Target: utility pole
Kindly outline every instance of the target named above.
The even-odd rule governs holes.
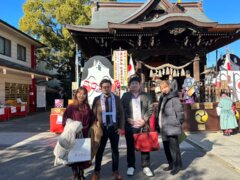
[[[218,62],[218,50],[216,50],[216,68],[215,66],[216,70],[216,74],[218,74],[218,70],[217,66]]]
[[[79,86],[79,74],[78,63],[79,65],[78,60],[78,46],[76,43],[76,50],[75,63],[75,79],[77,86],[78,88]]]

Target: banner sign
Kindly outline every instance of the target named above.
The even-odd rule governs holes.
[[[119,80],[121,86],[127,86],[128,70],[127,65],[128,67],[127,63],[127,59],[128,55],[126,50],[123,51],[119,50],[115,50],[113,53],[112,60],[114,63],[114,78],[115,80]]]
[[[106,58],[102,56],[93,56],[86,62],[84,67],[82,76],[81,85],[82,86],[86,88],[88,92],[88,97],[89,103],[91,106],[95,97],[100,95],[101,93],[100,83],[102,79],[109,79],[112,83],[114,82],[112,76],[113,78],[113,68],[111,62]]]
[[[36,94],[37,92],[37,108],[41,108],[46,107],[46,86],[35,86],[37,87],[36,92],[37,90]]]

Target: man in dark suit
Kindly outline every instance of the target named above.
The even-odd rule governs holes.
[[[112,169],[115,180],[121,180],[122,178],[118,171],[119,161],[119,152],[118,148],[119,140],[119,134],[123,134],[124,126],[125,125],[124,114],[121,102],[119,97],[111,93],[112,84],[110,80],[106,79],[103,79],[100,83],[100,87],[102,91],[102,94],[94,99],[92,110],[94,115],[95,121],[100,121],[103,126],[103,134],[101,139],[99,148],[96,155],[95,164],[95,171],[92,177],[92,180],[98,180],[100,175],[101,163],[106,144],[108,140],[110,138],[110,142],[112,151]]]
[[[148,122],[153,112],[153,104],[152,99],[150,95],[146,93],[141,91],[141,86],[140,82],[141,82],[140,78],[136,76],[137,77],[132,77],[129,81],[129,87],[130,91],[123,94],[122,99],[123,108],[125,113],[125,123],[126,121],[125,130],[125,134],[127,146],[127,160],[128,166],[127,175],[131,176],[134,175],[135,165],[135,154],[134,141],[133,134],[135,133],[139,133],[142,128],[144,128],[145,124],[148,124]],[[149,167],[150,165],[150,153],[148,152],[141,152],[141,159],[143,171],[147,176],[153,176],[153,174]]]

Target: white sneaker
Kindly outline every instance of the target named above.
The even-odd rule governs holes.
[[[134,174],[134,170],[136,170],[132,167],[129,167],[127,171],[127,175],[129,176],[133,176]]]
[[[147,175],[146,176],[150,177],[154,176],[152,172],[149,167],[144,167],[143,169],[143,173]]]

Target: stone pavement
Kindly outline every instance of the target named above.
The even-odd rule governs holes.
[[[203,133],[195,133],[189,134],[186,141],[193,145],[204,152],[209,156],[212,156],[226,165],[234,169],[239,172],[240,172],[240,133],[235,134],[230,136],[223,136],[223,132],[217,132],[207,133],[201,132]]]
[[[49,132],[49,112],[43,112],[27,116],[8,120],[0,123],[0,164],[5,166],[0,171],[1,177],[0,179],[29,179],[29,177],[34,177],[30,179],[68,179],[71,175],[70,169],[62,166],[54,167],[52,151],[56,143],[58,135],[54,133]],[[186,141],[181,144],[182,156],[184,160],[184,170],[179,173],[179,177],[174,177],[177,179],[191,179],[190,176],[197,174],[202,175],[205,170],[199,170],[196,160],[200,158],[205,160],[203,162],[207,164],[206,167],[211,163],[204,155],[208,156],[215,159],[221,163],[216,163],[216,169],[221,170],[223,164],[236,172],[236,178],[240,172],[240,158],[239,154],[240,150],[240,134],[238,134],[228,137],[222,135],[222,133],[209,133],[200,132],[188,134]],[[156,175],[153,179],[174,179],[168,173],[163,171],[162,168],[167,164],[161,143],[161,151],[151,153],[152,164],[151,167],[153,168]],[[110,174],[111,166],[111,151],[108,143],[102,163],[103,167],[102,175],[103,179],[112,179]],[[126,164],[121,162],[126,162],[126,146],[125,139],[121,137],[120,144],[120,169],[122,172],[126,172]],[[137,166],[136,175],[132,178],[123,175],[124,179],[149,179],[141,173],[139,152],[137,155]],[[90,179],[93,166],[85,171],[88,180]],[[216,174],[215,177],[220,177],[224,178],[223,176]],[[14,170],[9,171],[12,166],[14,166]],[[196,151],[195,147],[200,150],[200,152]],[[22,168],[22,164],[27,167]],[[161,174],[161,178],[157,176]],[[46,174],[41,174],[42,171]],[[20,172],[17,171],[19,167]],[[215,173],[220,173],[216,171]]]

